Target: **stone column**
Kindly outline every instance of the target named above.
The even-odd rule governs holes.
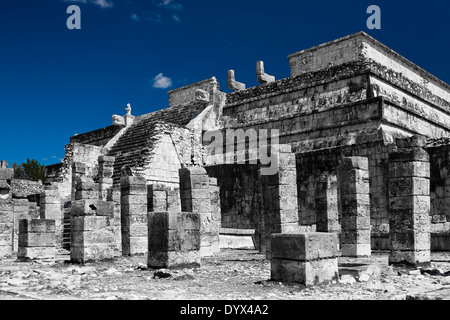
[[[19,229],[19,221],[22,219],[31,219],[30,212],[29,202],[27,198],[27,194],[21,192],[13,193],[14,218],[14,222],[13,229],[14,227],[13,236],[13,251],[16,252],[18,251]]]
[[[275,233],[285,233],[290,234],[299,232],[298,215],[297,181],[296,168],[296,158],[289,145],[280,145],[277,159],[278,163],[278,170],[276,174],[272,175],[261,175],[264,211],[264,235],[260,244],[260,252],[265,252],[267,259],[271,259],[271,252],[270,248],[271,240],[271,235]],[[257,230],[259,234],[262,231]]]
[[[389,258],[390,263],[426,264],[430,262],[430,169],[429,156],[425,150],[420,147],[425,145],[425,139],[420,139],[416,137],[396,144],[403,147],[394,152],[389,155],[389,197],[391,252]]]
[[[334,232],[339,233],[341,230],[339,223],[338,201],[337,182],[337,177],[334,175],[330,175],[322,174],[316,178],[316,196],[315,200],[317,232]]]
[[[147,191],[146,180],[144,177],[136,176],[127,176],[121,178],[121,214],[122,236],[122,254],[125,255],[146,254],[148,251],[148,243],[147,206]]]
[[[56,239],[55,236],[55,220],[37,219],[28,220],[23,218],[19,223],[19,236],[18,259],[21,260],[54,260],[56,255],[55,244]]]
[[[114,252],[115,257],[122,256],[122,238],[121,215],[121,193],[119,188],[113,188],[115,189],[110,189],[108,197],[108,201],[112,201],[114,203],[112,224],[115,240],[115,254]]]
[[[200,214],[201,222],[201,244],[200,253],[202,257],[212,255],[220,251],[219,240],[219,231],[212,219],[212,213],[210,197],[210,181],[205,169],[200,167],[191,167],[179,169],[180,184],[181,208],[183,212],[190,212]]]
[[[342,159],[339,165],[338,170],[339,206],[342,218],[341,226],[342,230],[341,237],[341,247],[342,255],[354,257],[367,256],[371,256],[371,236],[370,213],[369,179],[368,166],[368,159],[363,157],[349,157]]]
[[[199,267],[201,262],[200,247],[200,227],[200,214],[175,212],[148,212],[148,233],[149,237],[148,256],[148,267],[153,268],[163,268],[176,267],[180,268],[193,267]]]
[[[8,161],[1,161],[0,164],[0,258],[12,255],[13,233],[13,204],[11,188],[11,181],[14,175],[14,169],[8,167]]]
[[[114,203],[111,201],[104,201],[99,199],[99,185],[94,182],[92,178],[82,177],[77,179],[75,189],[76,189],[75,198],[76,200],[72,203],[71,214],[71,261],[77,263],[84,263],[90,261],[97,261],[114,259],[115,241],[112,222],[114,214]]]
[[[167,195],[166,186],[159,184],[152,184],[147,186],[148,194],[147,192],[148,206],[148,211],[151,212],[163,212],[168,211],[168,202]]]
[[[99,184],[99,198],[106,201],[109,193],[113,186],[113,177],[115,157],[103,156],[98,157],[99,169],[98,174],[99,178],[98,182]]]
[[[55,225],[55,243],[58,247],[62,248],[63,242],[63,234],[64,230],[63,219],[63,214],[62,212],[60,195],[58,190],[55,186],[49,185],[45,185],[43,191],[40,196],[40,219],[53,220]]]
[[[220,192],[220,188],[218,185],[217,178],[209,178],[210,189],[210,197],[211,219],[211,226],[210,228],[213,239],[215,239],[211,244],[214,253],[220,252],[220,241],[219,237],[221,225],[221,213]],[[218,238],[213,238],[216,237]]]
[[[71,198],[72,204],[74,200],[75,202],[75,196],[77,180],[85,175],[86,171],[86,166],[84,163],[78,162],[74,162],[72,165],[72,187]]]

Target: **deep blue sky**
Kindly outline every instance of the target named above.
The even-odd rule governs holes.
[[[0,127],[0,159],[20,163],[31,157],[46,165],[59,162],[64,155],[64,146],[75,133],[79,134],[110,125],[112,114],[124,115],[127,102],[132,104],[134,115],[139,115],[167,107],[169,90],[214,76],[218,78],[223,91],[227,92],[227,69],[235,69],[237,81],[245,82],[248,87],[257,85],[255,71],[256,60],[264,60],[266,71],[278,79],[290,76],[287,55],[350,34],[363,30],[444,81],[450,84],[450,0],[410,1],[330,1],[200,0],[83,0],[74,1],[54,0],[0,0],[0,101],[2,120]],[[382,14],[382,30],[368,30],[366,8],[372,4],[380,5]],[[81,9],[81,30],[67,30],[67,6],[77,4]],[[153,87],[155,77],[161,73],[173,83],[167,89]],[[161,82],[167,85],[168,79],[163,78]]]

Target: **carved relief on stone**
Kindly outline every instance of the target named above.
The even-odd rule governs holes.
[[[228,73],[228,88],[234,91],[234,92],[247,89],[246,88],[246,85],[243,83],[236,81],[235,80],[235,74],[234,70],[229,70]]]
[[[201,89],[197,89],[195,92],[195,101],[198,102],[205,103],[209,103],[210,101],[210,94],[206,91]]]
[[[133,176],[133,173],[130,167],[125,165],[121,169],[121,175],[122,177]]]
[[[112,116],[113,124],[113,125],[120,126],[125,126],[125,121],[124,117],[118,115],[114,115]]]
[[[264,84],[270,83],[275,81],[275,77],[267,74],[264,71],[264,65],[263,61],[258,61],[257,64],[256,70],[257,76],[257,80],[259,83]]]

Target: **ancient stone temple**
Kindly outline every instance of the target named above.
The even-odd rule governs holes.
[[[64,226],[60,239],[71,239],[70,221],[76,201],[84,200],[76,186],[87,179],[98,185],[94,198],[110,203],[109,232],[115,236],[115,252],[126,254],[145,254],[147,244],[154,254],[152,263],[161,265],[198,263],[198,256],[213,255],[222,246],[246,244],[250,237],[255,248],[270,257],[287,258],[279,252],[271,252],[271,234],[300,234],[308,239],[308,233],[337,233],[336,245],[344,256],[369,256],[373,250],[391,250],[391,262],[423,263],[429,260],[429,250],[450,250],[449,180],[450,176],[450,86],[363,32],[359,32],[288,56],[291,77],[279,80],[269,74],[271,67],[258,60],[256,67],[257,86],[252,87],[238,81],[239,71],[228,71],[230,93],[223,93],[215,77],[170,91],[169,108],[135,117],[129,104],[124,116],[114,115],[112,126],[71,137],[62,163],[47,167],[47,181],[57,188],[61,203],[60,221],[56,225]],[[334,259],[335,248],[330,245],[331,255],[326,259]],[[293,244],[301,238],[290,236]],[[70,248],[67,240],[62,245]]]

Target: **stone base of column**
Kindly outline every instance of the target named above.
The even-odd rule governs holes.
[[[55,242],[56,244],[55,225],[55,221],[53,220],[38,219],[28,220],[24,219],[19,221],[19,231],[18,254],[18,260],[49,260],[53,261],[56,255]]]
[[[271,242],[272,255],[271,262],[271,279],[275,281],[290,282],[295,282],[310,286],[333,281],[338,279],[337,242],[337,235],[330,233],[302,233],[298,234],[276,234],[272,235]]]
[[[148,267],[153,268],[176,268],[199,267],[201,263],[200,246],[200,215],[192,213],[156,212],[150,212],[148,215],[148,232],[149,236],[148,243]]]
[[[72,218],[71,249],[71,261],[77,263],[82,263],[106,260],[110,260],[114,258],[115,242],[114,234],[109,217],[101,216],[81,216]]]
[[[418,251],[401,251],[397,250],[391,252],[389,256],[389,264],[404,264],[417,266],[421,265],[425,266],[430,264],[430,250]]]

